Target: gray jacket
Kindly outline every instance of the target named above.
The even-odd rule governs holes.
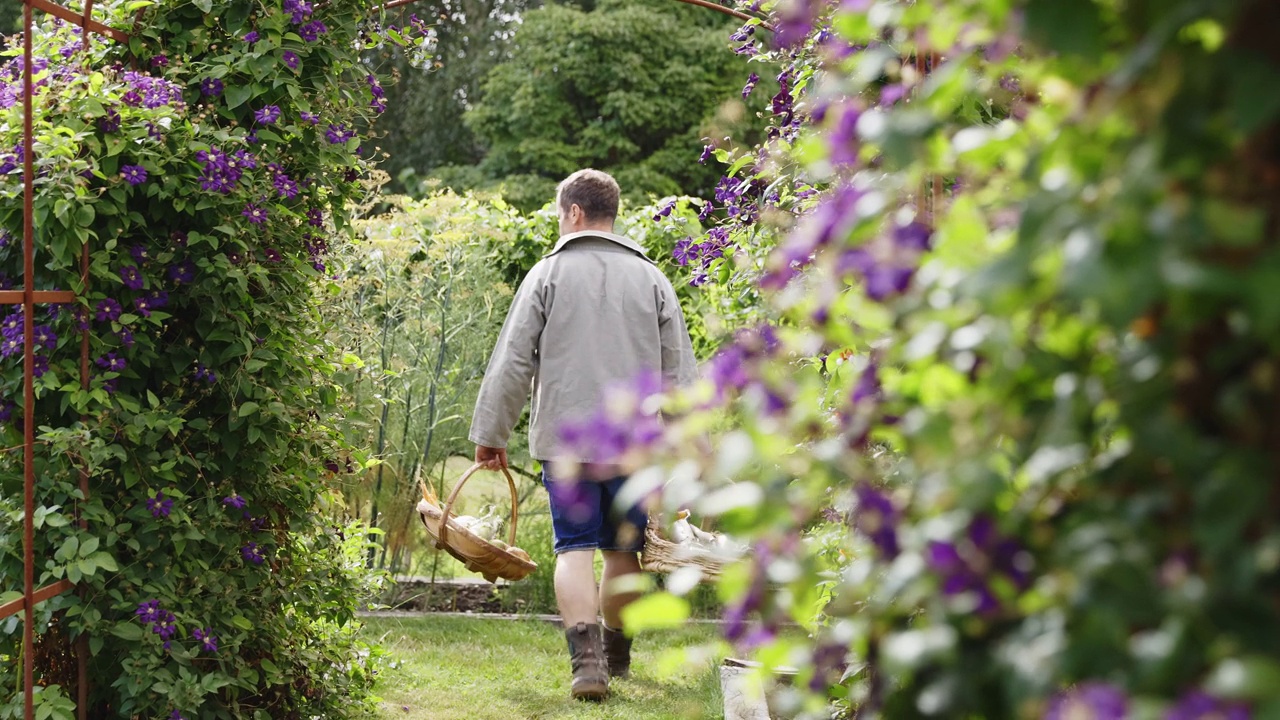
[[[547,461],[556,457],[559,429],[564,422],[585,419],[601,405],[603,390],[611,384],[633,380],[646,371],[659,372],[669,382],[686,385],[695,379],[696,366],[686,324],[672,285],[637,243],[623,236],[592,230],[562,236],[551,252],[531,269],[516,293],[487,368],[478,397],[469,436],[472,443],[503,449],[532,390],[532,407],[529,444],[532,457]]]

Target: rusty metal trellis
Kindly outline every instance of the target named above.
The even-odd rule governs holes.
[[[35,414],[34,409],[34,311],[37,304],[74,303],[77,299],[76,292],[61,290],[36,291],[35,274],[34,201],[33,14],[36,9],[82,27],[82,32],[99,34],[117,41],[127,39],[122,33],[92,20],[94,0],[86,0],[81,14],[47,0],[23,0],[23,231],[23,291],[0,291],[0,304],[21,304],[23,309],[23,430],[24,434],[23,531],[23,596],[0,606],[0,618],[24,612],[22,650],[23,666],[24,718],[32,718],[34,714],[34,610],[36,605],[72,588],[73,584],[65,579],[40,588],[35,588],[34,529],[35,498],[34,451]],[[86,646],[83,636],[77,646],[77,713],[82,720],[87,717]],[[81,333],[81,385],[88,383],[88,335],[86,330]],[[88,244],[82,248],[81,261],[82,283],[87,288],[88,274]],[[82,472],[80,482],[82,492],[87,498],[89,478]],[[85,48],[90,44],[85,36]]]

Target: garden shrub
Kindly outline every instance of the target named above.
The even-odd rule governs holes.
[[[91,716],[217,718],[355,717],[370,705],[375,656],[355,637],[355,611],[375,581],[363,568],[367,531],[344,520],[343,498],[328,489],[336,477],[355,469],[342,439],[342,389],[334,379],[343,359],[324,343],[319,305],[334,289],[328,249],[346,242],[350,206],[367,197],[367,126],[384,104],[381,85],[359,59],[364,44],[387,39],[411,44],[412,29],[379,28],[373,2],[177,0],[97,3],[95,16],[131,35],[125,45],[82,36],[78,28],[44,19],[34,35],[37,286],[77,290],[78,303],[37,310],[37,581],[71,579],[80,588],[38,606],[39,631],[88,638]],[[6,287],[21,283],[21,55],[12,48],[0,74],[0,274]],[[1,454],[0,576],[6,589],[20,586],[20,520],[21,454]],[[5,309],[0,360],[4,448],[21,445],[21,313]],[[0,625],[0,717],[20,714],[20,626],[16,617]],[[40,668],[41,700],[66,718],[67,680],[51,663]],[[89,329],[90,376],[81,389],[78,352],[81,328]],[[89,248],[88,283],[79,281],[79,255]],[[79,473],[88,475],[89,498],[79,490]]]

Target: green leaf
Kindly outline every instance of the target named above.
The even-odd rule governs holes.
[[[79,538],[73,535],[65,540],[53,556],[56,561],[63,562],[76,557],[79,550]]]
[[[212,0],[193,0],[193,3],[197,8],[206,13],[210,13],[212,10]]]
[[[690,605],[686,599],[664,592],[658,592],[640,598],[625,607],[622,612],[623,623],[628,633],[634,633],[654,629],[665,629],[679,627],[690,615]]]
[[[242,418],[257,412],[259,408],[258,403],[251,401],[240,404],[238,412],[238,417],[242,417]]]
[[[115,625],[111,631],[113,635],[127,641],[136,642],[142,639],[143,635],[143,631],[141,627],[128,622]]]
[[[247,618],[242,615],[235,615],[231,621],[234,626],[242,630],[248,631],[253,629],[253,625]]]
[[[87,557],[95,552],[98,548],[100,544],[99,538],[95,537],[89,537],[81,544],[78,553],[80,557]]]
[[[114,557],[109,552],[101,551],[94,554],[90,559],[98,568],[110,572],[119,572],[119,567]]]
[[[249,98],[253,96],[254,90],[252,84],[240,84],[238,85],[228,85],[225,92],[225,96],[227,100],[227,106],[232,109],[236,108],[247,102]]]

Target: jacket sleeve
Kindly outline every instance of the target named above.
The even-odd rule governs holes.
[[[532,383],[538,364],[538,349],[545,322],[545,290],[540,266],[535,266],[518,288],[483,377],[476,403],[469,438],[475,444],[504,449],[531,392]]]
[[[691,384],[697,379],[697,369],[691,341],[681,306],[670,281],[662,277],[661,302],[659,316],[659,331],[661,346],[662,376],[667,382],[682,386]]]

